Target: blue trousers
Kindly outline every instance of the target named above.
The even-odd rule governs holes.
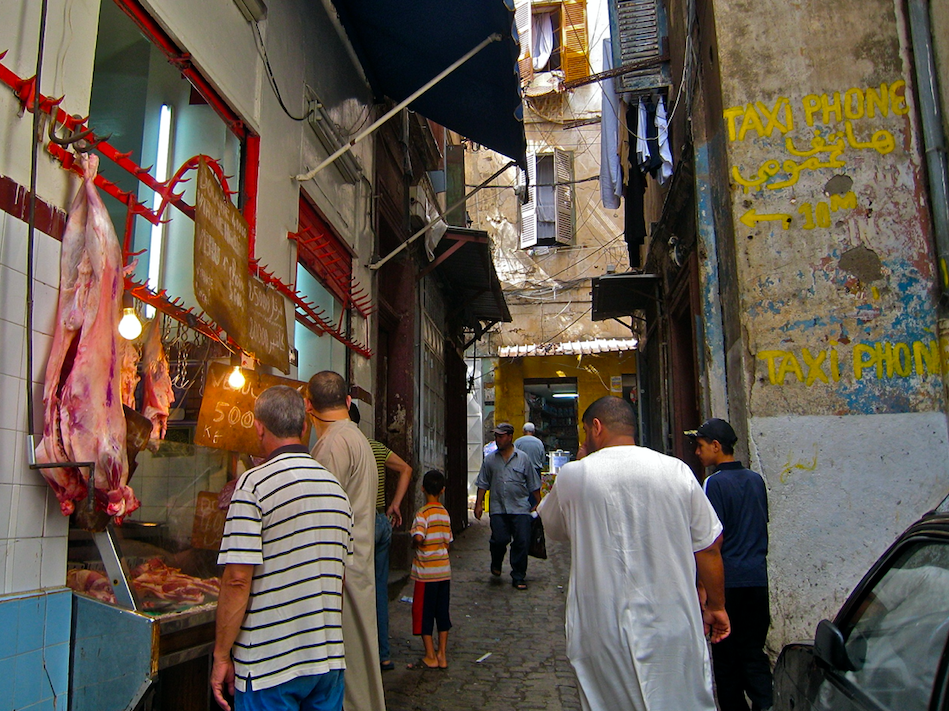
[[[384,662],[390,659],[388,632],[389,623],[388,614],[388,584],[392,527],[388,517],[383,513],[377,513],[375,520],[375,570],[376,610],[380,661]]]
[[[491,565],[492,570],[500,570],[509,541],[510,543],[510,558],[512,582],[516,584],[525,581],[528,558],[528,552],[532,522],[531,514],[490,514],[491,539],[490,537]]]
[[[235,711],[341,711],[344,693],[344,670],[333,670],[323,674],[298,677],[282,684],[264,689],[250,689],[243,691],[235,690]],[[252,685],[252,679],[247,684]]]

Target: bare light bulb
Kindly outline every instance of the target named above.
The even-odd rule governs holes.
[[[246,380],[239,366],[235,366],[234,370],[231,373],[228,378],[228,385],[235,390],[241,389],[245,384]]]
[[[119,323],[118,328],[119,334],[125,339],[130,341],[135,339],[142,334],[142,325],[133,307],[127,307],[123,309],[123,315]]]

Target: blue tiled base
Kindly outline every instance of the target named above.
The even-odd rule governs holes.
[[[27,594],[0,597],[0,680],[13,680],[13,683],[0,683],[0,709],[16,709],[24,711],[65,709],[68,690],[69,664],[69,648],[72,607],[72,591],[62,588]]]

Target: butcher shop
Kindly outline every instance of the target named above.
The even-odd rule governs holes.
[[[0,298],[3,350],[0,446],[10,467],[0,480],[0,508],[11,520],[0,536],[0,625],[15,632],[0,642],[0,672],[11,681],[0,693],[0,708],[143,709],[210,709],[208,683],[220,570],[216,560],[231,488],[237,475],[257,462],[252,409],[257,393],[276,382],[301,387],[296,374],[334,368],[368,393],[370,294],[353,268],[353,255],[367,251],[368,185],[361,167],[372,159],[361,145],[344,162],[305,182],[294,178],[326,158],[338,136],[310,128],[314,110],[330,126],[355,126],[369,115],[369,93],[320,3],[295,3],[299,13],[268,12],[263,2],[220,3],[197,19],[184,2],[46,0],[19,4],[0,30],[0,110],[5,114],[0,162]],[[302,48],[304,31],[322,48],[313,56],[271,54],[280,35]],[[291,68],[305,89],[283,102],[268,82]],[[331,82],[317,67],[322,61],[337,68]],[[251,88],[261,66],[275,75]],[[266,136],[275,138],[267,153],[260,150]],[[294,110],[311,120],[292,121]]]
[[[488,233],[466,228],[464,202],[466,195],[464,154],[486,146],[502,151],[494,178],[525,163],[511,13],[502,3],[445,4],[443,18],[414,15],[390,0],[351,4],[332,0],[224,0],[196,5],[190,0],[0,0],[0,326],[0,521],[0,653],[0,708],[151,711],[212,708],[208,682],[221,570],[216,561],[234,480],[261,458],[253,414],[256,395],[275,383],[300,389],[315,372],[333,369],[344,377],[361,414],[359,427],[419,470],[451,470],[445,500],[454,521],[467,521],[466,442],[445,437],[446,428],[464,429],[467,403],[464,351],[498,321],[511,320],[494,270]],[[409,534],[405,525],[393,533],[392,567],[408,567]],[[402,503],[404,521],[419,502],[414,479]],[[429,26],[443,27],[437,38],[418,34]],[[382,33],[374,19],[380,12],[390,19]],[[429,47],[424,60],[414,50],[423,40]]]

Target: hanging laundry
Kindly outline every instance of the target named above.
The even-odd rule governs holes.
[[[532,42],[531,53],[534,71],[541,71],[546,69],[553,50],[553,36],[552,13],[535,13],[532,17],[531,36]]]
[[[601,149],[600,180],[601,199],[604,209],[619,209],[623,191],[621,166],[618,148],[619,134],[618,106],[619,102],[612,79],[601,82],[601,130],[600,145]],[[611,40],[603,40],[603,65],[604,71],[612,68],[612,49]]]
[[[649,149],[647,143],[647,132],[646,127],[648,122],[646,105],[644,99],[640,96],[637,109],[637,120],[631,124],[635,135],[636,147],[635,156],[636,160],[635,164],[642,170],[649,160]]]
[[[654,178],[658,178],[658,172],[662,164],[662,159],[659,152],[658,133],[656,122],[656,104],[651,102],[645,102],[646,112],[646,128],[645,135],[648,152],[648,156],[645,162],[641,166],[643,172],[648,172]]]
[[[656,109],[656,116],[655,123],[657,131],[657,139],[659,152],[662,162],[659,172],[658,182],[663,185],[673,174],[673,168],[672,155],[669,141],[668,124],[663,98],[660,95]]]
[[[645,176],[640,169],[637,152],[632,152],[629,157],[629,162],[625,192],[625,235],[629,256],[629,265],[631,269],[641,267],[640,246],[645,243],[646,235],[644,203],[644,196],[646,184]],[[628,107],[627,114],[627,124],[630,130],[629,135],[629,144],[638,143],[640,106]]]

